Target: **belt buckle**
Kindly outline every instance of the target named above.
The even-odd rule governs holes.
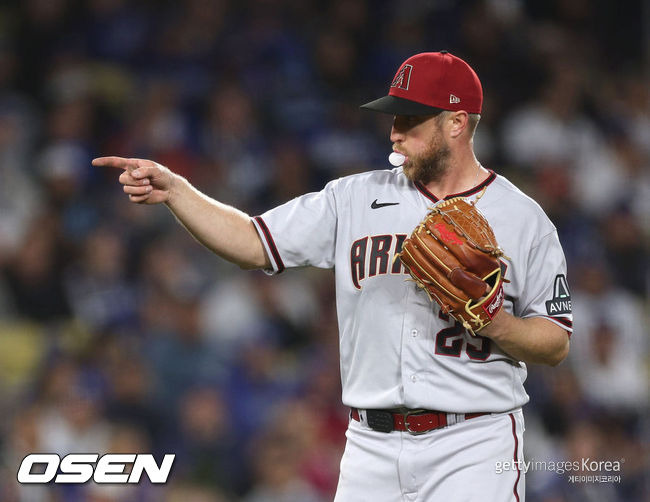
[[[412,409],[402,413],[404,422],[404,426],[407,432],[411,435],[415,436],[424,434],[431,431],[430,430],[424,431],[415,431],[409,427],[408,417],[412,415],[421,414],[425,413],[428,410],[420,409]]]

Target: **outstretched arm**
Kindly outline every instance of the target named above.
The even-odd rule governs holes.
[[[182,225],[202,244],[221,257],[238,265],[242,268],[249,269],[270,267],[270,263],[260,238],[249,216],[236,208],[221,203],[198,191],[184,178],[174,173],[164,166],[149,160],[117,157],[100,157],[92,161],[93,166],[106,166],[124,169],[119,179],[124,191],[132,202],[140,204],[166,204]]]

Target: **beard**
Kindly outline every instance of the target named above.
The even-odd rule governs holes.
[[[426,185],[431,182],[437,182],[441,180],[448,171],[450,166],[449,162],[450,152],[449,146],[445,143],[438,140],[434,140],[429,147],[421,156],[410,156],[403,166],[403,171],[406,177],[412,182],[419,182],[424,185]]]

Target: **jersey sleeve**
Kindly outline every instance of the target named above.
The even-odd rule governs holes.
[[[516,314],[523,318],[536,317],[544,317],[565,329],[570,335],[572,331],[572,321],[571,298],[566,276],[566,261],[556,230],[541,239],[537,246],[532,249],[529,258],[526,275],[526,284],[524,297],[520,301],[520,311]]]
[[[253,222],[261,238],[272,266],[268,273],[281,273],[285,268],[307,266],[313,266],[321,268],[330,268],[334,267],[337,219],[335,191],[336,181],[331,181],[322,191],[303,195],[253,218]]]

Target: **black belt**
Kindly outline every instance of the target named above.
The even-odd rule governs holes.
[[[381,432],[404,431],[415,435],[424,433],[445,427],[449,424],[448,419],[448,413],[429,410],[415,409],[402,411],[378,410],[365,410],[366,423],[371,429]],[[464,414],[464,420],[466,420],[489,414],[486,412],[479,412],[477,413],[468,413]],[[350,417],[356,421],[360,421],[359,409],[351,408]]]

